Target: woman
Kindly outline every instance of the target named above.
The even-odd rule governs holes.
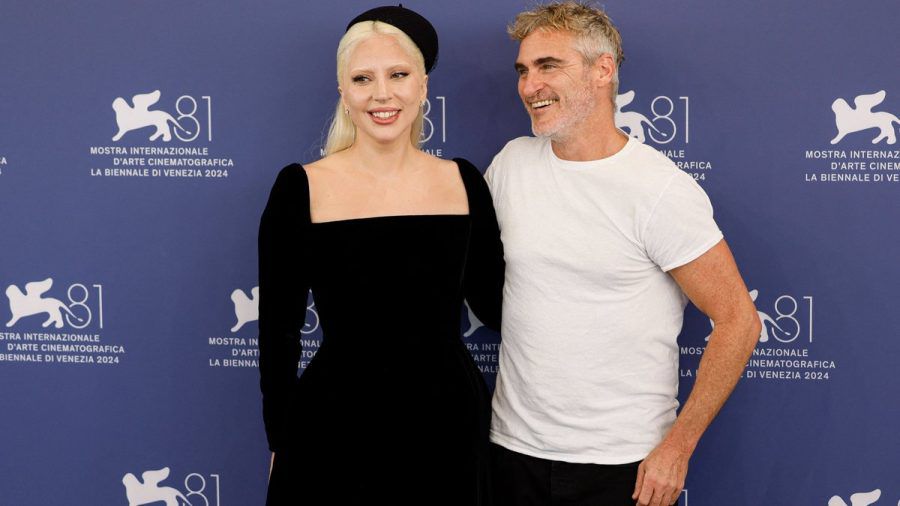
[[[444,504],[458,506],[485,504],[489,397],[484,381],[460,338],[461,305],[464,297],[483,322],[498,329],[504,257],[490,195],[478,170],[462,158],[447,162],[418,150],[428,75],[437,57],[437,36],[428,20],[403,7],[382,7],[365,12],[352,21],[338,47],[337,70],[340,98],[326,145],[326,157],[304,167],[296,164],[284,168],[276,180],[260,225],[260,372],[267,437],[274,457],[267,504]],[[308,289],[312,288],[324,335],[321,346],[299,381],[296,376]]]

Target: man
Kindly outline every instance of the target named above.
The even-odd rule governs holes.
[[[567,2],[538,7],[517,17],[509,32],[521,44],[515,66],[519,76],[518,91],[530,116],[535,137],[515,138],[496,156],[486,175],[497,212],[507,259],[499,374],[493,404],[494,480],[498,505],[675,505],[683,487],[690,457],[699,439],[733,389],[760,333],[756,310],[712,215],[712,206],[702,189],[663,155],[616,130],[614,119],[619,64],[622,60],[620,36],[604,12],[583,4]],[[678,354],[676,339],[682,325],[686,297],[714,321],[714,328],[692,391],[677,419]]]

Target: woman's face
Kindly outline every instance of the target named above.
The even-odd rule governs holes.
[[[366,137],[381,143],[393,142],[399,139],[409,139],[410,129],[418,114],[420,106],[427,96],[427,77],[418,68],[416,62],[391,35],[377,35],[358,43],[348,58],[348,68],[340,89],[343,104],[357,130],[357,141]]]

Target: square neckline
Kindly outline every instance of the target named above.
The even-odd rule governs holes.
[[[452,158],[452,161],[457,165],[457,169],[466,197],[468,212],[464,214],[444,213],[408,214],[380,215],[354,217],[318,222],[312,221],[311,204],[311,189],[307,172],[305,167],[300,163],[300,167],[306,181],[307,198],[309,203],[308,208],[309,225],[322,225],[361,222],[383,220],[394,220],[430,218],[470,218],[472,211],[472,205],[469,191],[467,187],[462,165],[459,158]]]

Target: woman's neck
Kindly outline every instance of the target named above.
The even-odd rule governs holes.
[[[421,155],[421,151],[410,143],[407,136],[392,143],[380,143],[358,139],[353,145],[346,150],[346,154],[355,169],[369,172],[373,175],[398,175],[413,169],[416,165],[415,160]]]

